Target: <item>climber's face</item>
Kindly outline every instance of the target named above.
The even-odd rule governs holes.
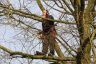
[[[44,17],[48,16],[48,11],[46,10],[43,11],[43,16],[46,16]]]

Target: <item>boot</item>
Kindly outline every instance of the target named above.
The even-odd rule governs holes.
[[[44,55],[44,53],[38,51],[37,50],[35,55]]]

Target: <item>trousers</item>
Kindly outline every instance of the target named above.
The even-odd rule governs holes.
[[[55,49],[54,51],[55,43],[55,39],[52,34],[47,34],[49,35],[44,35],[44,38],[42,42],[43,42],[42,45],[43,48],[42,51],[44,54],[47,54],[48,52],[48,48],[50,52],[49,53],[52,55],[54,55]]]

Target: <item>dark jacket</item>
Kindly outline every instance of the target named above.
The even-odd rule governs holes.
[[[54,26],[54,22],[50,21],[43,21],[42,24],[43,33],[48,34],[53,26]],[[48,18],[53,19],[54,19],[52,15],[49,15]]]

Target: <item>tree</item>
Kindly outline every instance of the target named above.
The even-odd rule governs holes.
[[[25,3],[29,3],[30,1],[31,0],[22,0],[24,1],[18,0],[19,4],[18,5],[20,6],[13,6],[12,1],[5,0],[1,0],[0,3],[0,15],[2,20],[2,24],[5,25],[5,24],[19,28],[24,30],[24,34],[22,35],[25,35],[24,40],[27,36],[27,40],[31,39],[32,42],[32,40],[31,38],[35,37],[41,31],[40,29],[33,26],[32,26],[33,24],[38,25],[37,22],[44,22],[41,20],[46,20],[52,22],[54,22],[58,25],[56,26],[57,32],[57,37],[55,43],[56,47],[54,47],[55,51],[56,51],[57,55],[56,57],[47,56],[43,55],[37,56],[39,55],[34,55],[26,53],[25,54],[22,50],[21,52],[17,51],[13,51],[6,47],[0,44],[0,49],[8,53],[10,57],[14,58],[18,58],[18,57],[22,58],[31,59],[48,59],[46,60],[51,61],[58,64],[67,64],[71,63],[76,64],[89,64],[93,62],[96,63],[95,57],[96,57],[95,49],[96,45],[94,40],[95,40],[96,29],[95,25],[96,9],[96,0],[54,0],[50,1],[40,0],[36,0],[36,2],[41,10],[42,11],[44,10],[46,6],[49,7],[50,11],[52,11],[52,13],[57,12],[58,12],[58,17],[55,17],[57,15],[52,15],[57,19],[52,20],[54,19],[45,18],[39,15],[35,14],[29,10],[27,6],[24,2],[25,1],[27,2]],[[45,4],[44,6],[42,3],[42,1]],[[4,20],[6,17],[7,21]],[[41,40],[37,38],[36,40]],[[33,1],[31,1],[31,4],[32,4]],[[28,42],[26,41],[27,44],[28,46]],[[22,33],[22,32],[20,33],[21,35]],[[16,41],[17,43],[17,40]],[[19,55],[21,56],[18,56]]]

